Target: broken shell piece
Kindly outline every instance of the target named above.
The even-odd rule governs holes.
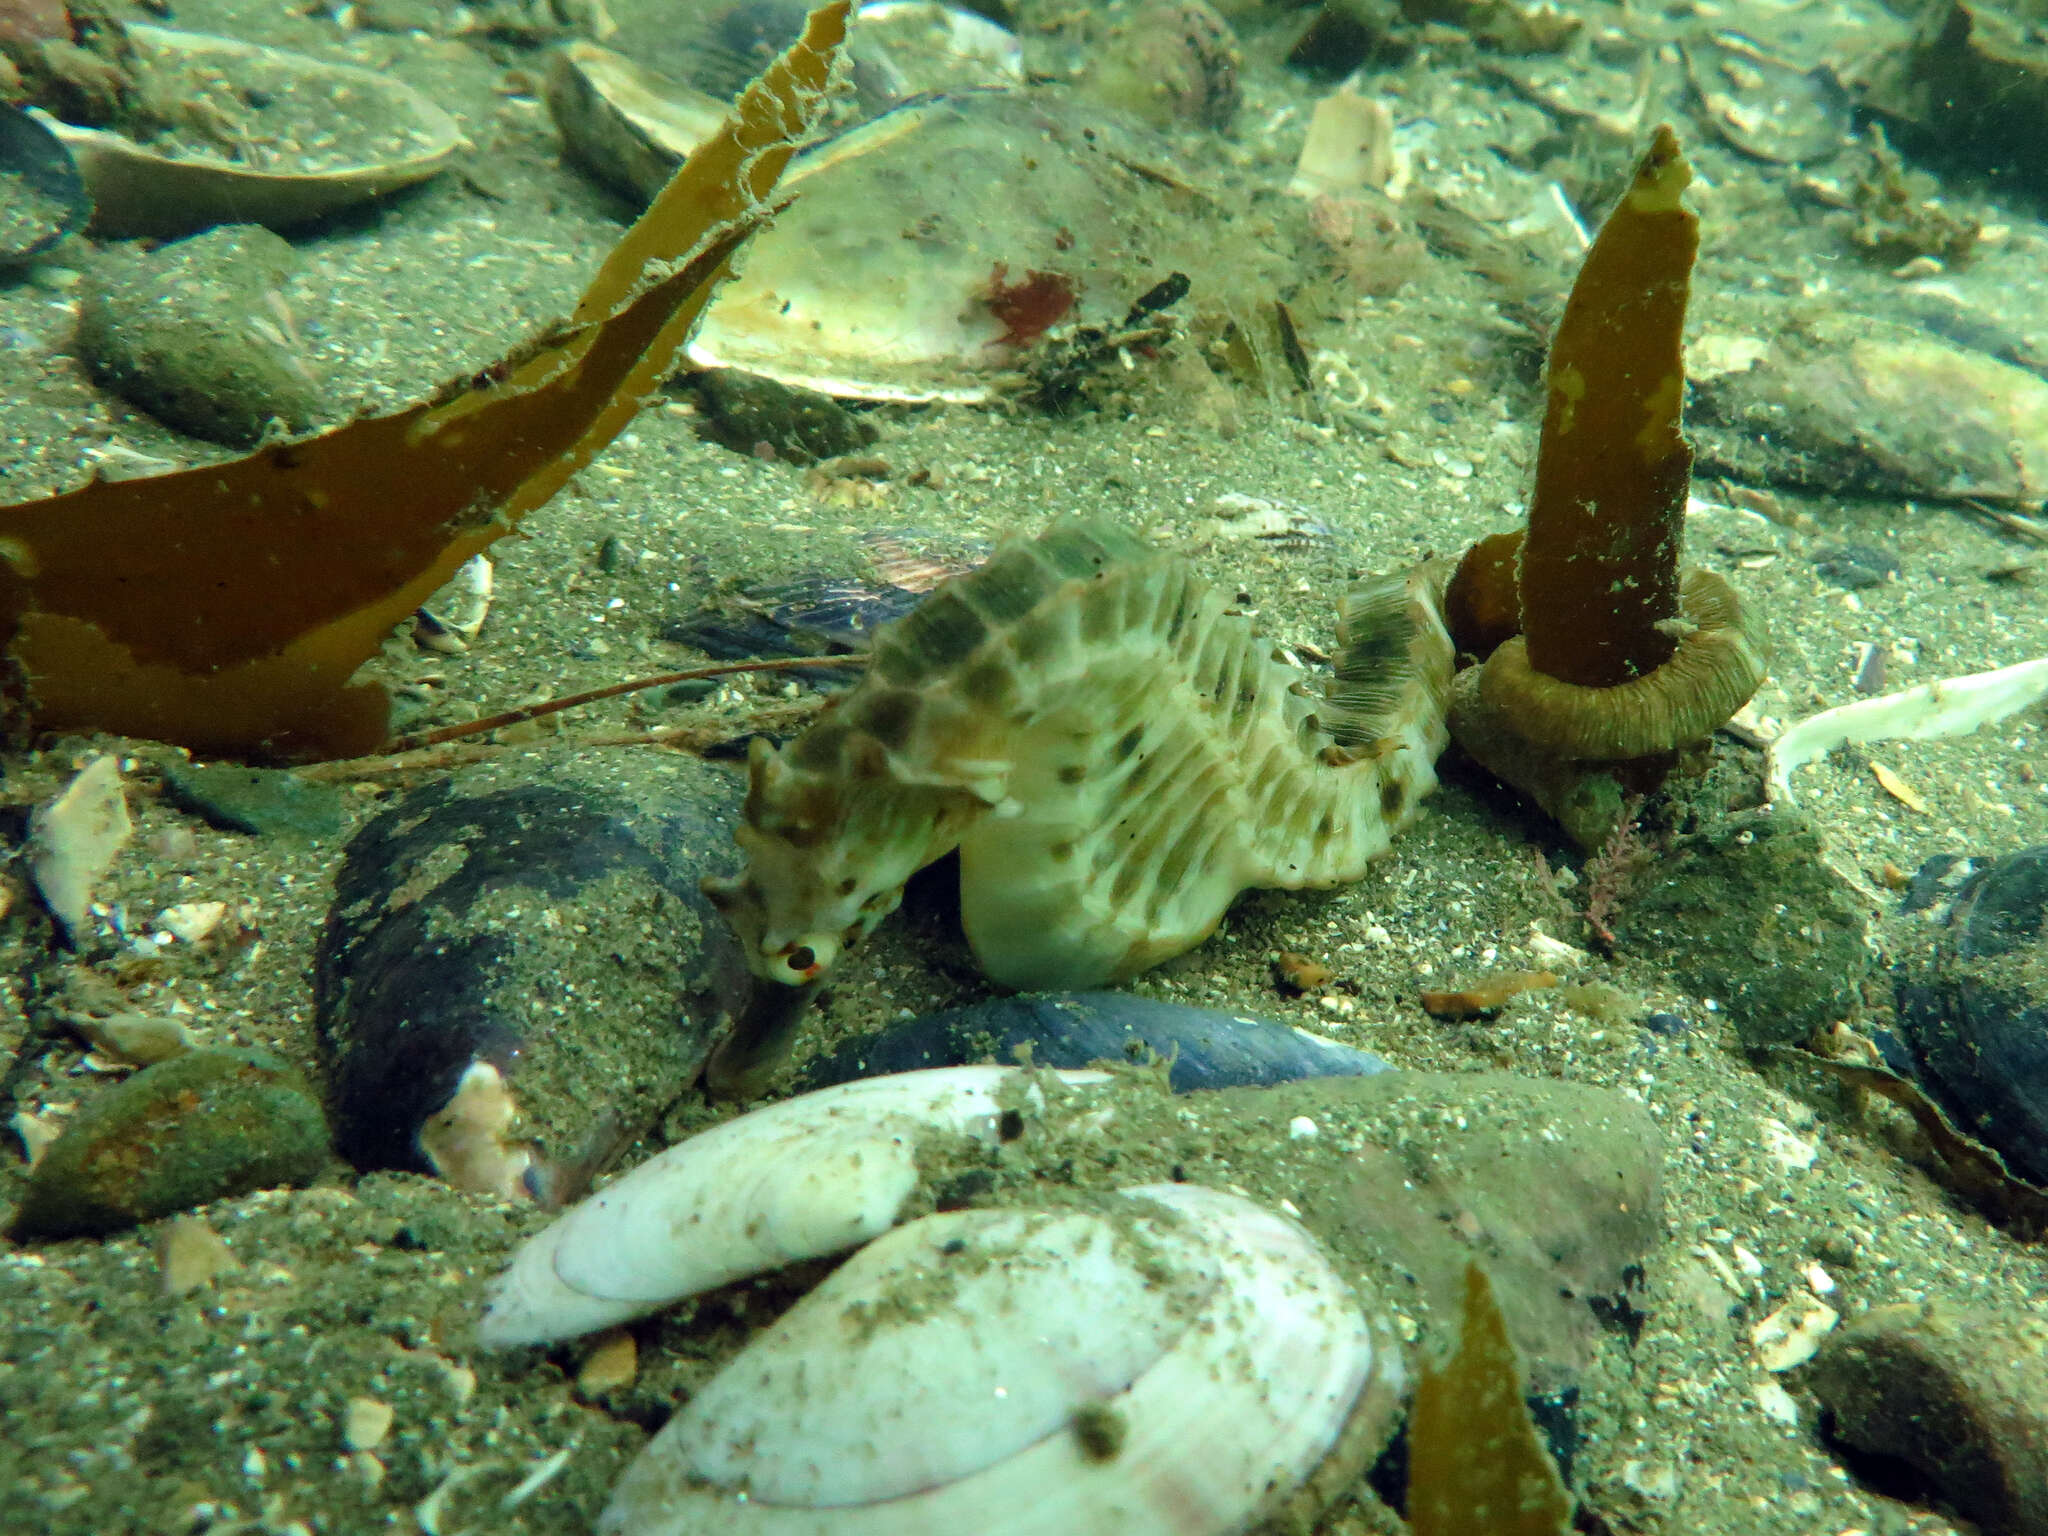
[[[1786,1371],[1811,1359],[1840,1318],[1835,1310],[1803,1290],[1756,1324],[1751,1331],[1758,1358],[1765,1370],[1774,1373]]]
[[[214,931],[227,913],[226,903],[221,901],[177,903],[160,911],[154,920],[157,927],[177,940],[188,943],[198,943]]]
[[[34,808],[29,821],[29,869],[37,888],[68,941],[75,944],[90,912],[93,887],[103,878],[133,830],[124,798],[118,761],[104,754],[91,760],[56,797]]]
[[[1346,85],[1316,103],[1294,172],[1286,190],[1294,196],[1343,195],[1365,189],[1381,190],[1398,199],[1402,188],[1394,184],[1397,174],[1406,181],[1406,157],[1397,151],[1393,116],[1382,101],[1361,95]]]
[[[866,1243],[895,1224],[918,1182],[917,1144],[934,1135],[997,1142],[1006,1106],[1045,1103],[1038,1081],[1015,1069],[965,1066],[860,1080],[770,1105],[671,1147],[575,1207],[525,1244],[492,1289],[478,1335],[486,1345],[502,1347],[555,1341],[628,1321],[720,1284]],[[1104,1080],[1100,1073],[1052,1074],[1072,1086]]]
[[[1822,711],[1784,730],[1771,745],[1766,764],[1766,788],[1773,803],[1792,804],[1791,773],[1847,743],[1887,740],[1932,739],[1963,735],[2031,706],[2048,695],[2048,656],[1999,669],[1951,678]]]
[[[224,223],[259,223],[281,228],[305,223],[434,175],[463,142],[456,120],[417,91],[387,74],[215,36],[129,23],[124,29],[143,98],[179,131],[149,146],[115,132],[43,120],[72,153],[96,207],[89,232],[101,238],[173,238]]]
[[[1160,273],[1147,256],[1184,218],[1153,167],[1153,146],[1070,100],[1017,91],[985,90],[911,102],[797,157],[780,184],[796,198],[752,243],[736,277],[719,290],[688,349],[697,368],[734,368],[833,395],[901,401],[981,401],[1016,372],[1024,352],[1053,326],[1115,327]]]
[[[728,99],[618,50],[576,40],[558,50],[548,65],[546,102],[571,158],[602,183],[643,202],[651,199],[687,155],[721,126],[728,109]],[[916,95],[1024,83],[1022,55],[1015,36],[983,16],[929,0],[887,0],[860,9],[850,39],[855,91],[869,107],[884,108]],[[670,40],[647,56],[675,70],[685,62]]]
[[[415,640],[425,649],[451,655],[465,652],[478,636],[489,613],[493,597],[494,569],[488,557],[477,554],[464,563],[431,601],[432,607],[423,606],[416,613]]]
[[[22,1145],[25,1168],[32,1170],[39,1164],[44,1153],[61,1135],[63,1128],[62,1118],[48,1112],[39,1113],[20,1109],[11,1118],[9,1125]]]
[[[1216,497],[1209,507],[1210,516],[1197,525],[1197,534],[1204,539],[1232,541],[1251,540],[1289,546],[1328,545],[1337,542],[1337,531],[1302,505],[1230,491]]]
[[[1366,1320],[1328,1261],[1301,1227],[1238,1196],[1190,1185],[1149,1185],[1060,1212],[975,1209],[925,1217],[871,1244],[756,1338],[677,1413],[625,1474],[597,1528],[609,1536],[781,1535],[975,1531],[987,1536],[1222,1536],[1319,1503],[1347,1482],[1384,1437],[1404,1377],[1396,1350]]]

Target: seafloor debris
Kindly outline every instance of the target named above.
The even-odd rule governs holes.
[[[2033,705],[2048,696],[2048,657],[1993,670],[1940,680],[1880,697],[1861,700],[1819,712],[1789,727],[1770,744],[1765,780],[1772,800],[1780,805],[1794,802],[1791,777],[1796,770],[1847,744],[1885,740],[1922,740],[1964,735]]]
[[[1616,826],[1629,799],[1661,784],[1681,750],[1704,741],[1748,699],[1764,677],[1765,626],[1720,576],[1704,570],[1681,571],[1680,556],[1692,454],[1679,428],[1684,389],[1682,330],[1697,236],[1696,221],[1679,200],[1692,174],[1669,127],[1660,130],[1588,253],[1549,351],[1547,405],[1526,534],[1489,538],[1466,555],[1445,599],[1459,649],[1484,658],[1456,684],[1450,729],[1469,755],[1547,810],[1582,847],[1598,847]],[[1520,633],[1498,638],[1512,619]]]
[[[1134,975],[1203,941],[1244,888],[1330,886],[1359,878],[1434,785],[1451,655],[1427,572],[1357,585],[1342,603],[1336,676],[1320,694],[1181,560],[1106,524],[1066,521],[1036,540],[1015,542],[878,634],[862,684],[782,752],[756,739],[741,843],[750,860],[745,875],[707,888],[733,922],[767,993],[809,988],[897,905],[909,875],[958,847],[963,925],[978,961],[996,982],[1015,989],[1085,987]],[[790,1038],[742,1024],[714,1056],[707,1077],[721,1092],[753,1091],[780,1065]]]
[[[655,753],[603,760],[558,753],[541,772],[493,761],[402,796],[350,841],[315,964],[315,1004],[338,1150],[359,1169],[393,1167],[435,1172],[456,1186],[551,1200],[571,1196],[685,1090],[702,1065],[715,1024],[735,1009],[748,978],[729,933],[696,888],[706,870],[726,865],[735,794],[728,776],[692,759]]]
[[[235,461],[142,480],[103,483],[0,510],[0,635],[21,681],[8,698],[10,716],[37,726],[100,728],[225,753],[360,754],[380,747],[389,729],[384,689],[349,680],[394,626],[474,556],[542,504],[625,426],[668,368],[732,252],[769,213],[764,198],[816,118],[849,1],[834,0],[814,13],[804,38],[742,97],[724,129],[691,157],[644,217],[621,237],[582,298],[572,324],[426,403]],[[665,275],[642,287],[643,275],[657,262]],[[160,537],[167,520],[182,530],[177,541]]]
[[[1988,1536],[2037,1536],[2048,1529],[2048,1321],[2021,1311],[1940,1301],[1876,1307],[1827,1340],[1804,1379],[1828,1412],[1828,1429],[1837,1442],[1887,1463],[1908,1465]]]
[[[1554,988],[1559,980],[1553,972],[1520,970],[1493,974],[1455,990],[1425,990],[1419,995],[1423,1009],[1433,1017],[1449,1020],[1467,1020],[1494,1016],[1514,998],[1530,992]]]

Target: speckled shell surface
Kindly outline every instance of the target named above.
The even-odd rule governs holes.
[[[1319,691],[1181,558],[1106,524],[1073,521],[1005,547],[982,569],[944,585],[911,614],[878,633],[868,674],[847,698],[781,753],[756,744],[741,842],[750,866],[740,878],[706,886],[738,927],[757,975],[788,983],[812,980],[896,906],[905,878],[952,848],[960,849],[962,920],[978,961],[997,983],[1020,989],[1081,988],[1128,978],[1204,940],[1242,889],[1327,886],[1359,878],[1434,784],[1453,656],[1429,573],[1358,584],[1343,599],[1336,676]]]
[[[1312,1240],[1298,1225],[1241,1197],[1195,1186],[1153,1185],[1060,1211],[972,1210],[924,1217],[870,1244],[747,1346],[668,1423],[624,1476],[597,1528],[608,1536],[928,1536],[1218,1536],[1247,1529],[1292,1494],[1355,1427],[1356,1411],[1389,1420],[1402,1368]]]
[[[825,1256],[865,1243],[893,1226],[918,1181],[916,1154],[921,1138],[955,1136],[995,1142],[1004,1105],[1042,1101],[1042,1082],[1015,1068],[963,1066],[860,1080],[775,1103],[676,1144],[586,1199],[526,1242],[489,1291],[478,1338],[493,1347],[553,1342],[643,1316],[693,1294],[803,1259]],[[1039,1074],[1043,1080],[1082,1084],[1101,1081],[1100,1073]]]

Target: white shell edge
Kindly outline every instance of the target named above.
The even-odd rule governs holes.
[[[994,1142],[1003,1087],[1020,1068],[977,1066],[931,1069],[849,1082],[769,1105],[670,1147],[569,1210],[521,1246],[504,1272],[490,1284],[478,1341],[498,1348],[554,1342],[622,1323],[734,1280],[857,1246],[890,1229],[916,1184],[915,1143],[921,1134],[950,1131]],[[1106,1080],[1101,1072],[1052,1073],[1074,1086]],[[1031,1101],[1043,1103],[1035,1082]]]
[[[1305,1229],[1245,1198],[1198,1186],[1156,1185],[1122,1191],[1164,1205],[1190,1219],[1222,1280],[1172,1348],[1131,1385],[1102,1403],[1125,1425],[1125,1440],[1111,1462],[1089,1463],[1074,1432],[1062,1430],[970,1476],[910,1495],[871,1503],[795,1507],[763,1505],[741,1490],[706,1487],[670,1465],[687,1455],[665,1429],[627,1470],[597,1526],[601,1536],[933,1536],[1224,1536],[1247,1529],[1303,1483],[1339,1441],[1355,1403],[1376,1382],[1389,1398],[1399,1393],[1403,1374],[1398,1356],[1376,1339],[1349,1290]],[[987,1320],[1025,1349],[1035,1343],[1032,1318],[1007,1314]],[[911,1403],[871,1405],[879,1436],[914,1413]],[[725,1369],[746,1370],[745,1349]],[[835,1275],[812,1295],[831,1295]]]

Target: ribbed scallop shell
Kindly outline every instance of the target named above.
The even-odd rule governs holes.
[[[488,1346],[505,1347],[564,1339],[643,1316],[699,1292],[804,1259],[827,1256],[869,1241],[893,1226],[918,1182],[916,1152],[926,1138],[951,1136],[995,1143],[1004,1109],[1043,1104],[1042,1080],[1081,1084],[1104,1080],[1099,1072],[1029,1074],[1013,1068],[961,1066],[855,1081],[773,1104],[676,1144],[577,1205],[524,1244],[490,1290],[478,1337]]]
[[[1064,1211],[973,1210],[925,1217],[871,1243],[755,1339],[673,1417],[625,1474],[597,1528],[607,1536],[1215,1536],[1246,1530],[1287,1503],[1334,1453],[1344,1479],[1383,1441],[1403,1379],[1397,1354],[1368,1325],[1347,1288],[1300,1226],[1241,1197],[1194,1186],[1155,1184]]]

